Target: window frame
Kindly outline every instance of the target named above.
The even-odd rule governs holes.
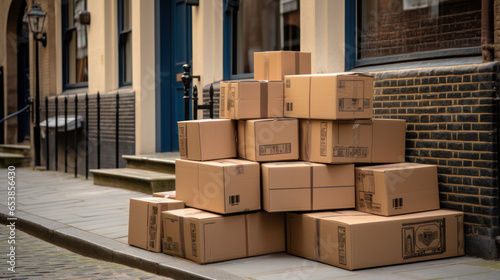
[[[69,44],[67,41],[68,37],[76,36],[76,26],[68,27],[69,13],[69,1],[72,1],[74,10],[75,4],[75,0],[69,0],[65,1],[61,1],[61,17],[62,21],[61,25],[62,31],[62,72],[63,92],[69,89],[84,88],[88,88],[88,78],[86,82],[75,83],[69,84]],[[87,46],[87,52],[88,50],[88,33],[86,34]],[[87,8],[87,0],[85,2],[85,11]],[[88,51],[87,53],[87,61],[88,63]],[[89,70],[87,64],[87,71]]]
[[[234,44],[233,39],[234,31],[232,27],[235,19],[233,16],[233,8],[232,3],[239,0],[223,0],[223,8],[224,10],[223,21],[223,78],[225,80],[254,79],[254,73],[233,74],[233,52]]]
[[[118,58],[119,62],[118,65],[119,87],[130,86],[132,85],[132,81],[125,81],[125,77],[124,72],[126,63],[126,58],[124,57],[126,45],[125,43],[128,37],[128,36],[132,36],[131,32],[132,32],[131,26],[126,30],[123,29],[124,16],[123,11],[123,2],[127,0],[117,0],[117,7],[118,23],[117,28]],[[131,80],[133,77],[131,74]],[[132,19],[130,17],[130,22]]]
[[[359,44],[358,31],[358,19],[360,11],[358,8],[360,0],[353,1],[351,0],[345,0],[345,72],[354,69],[352,68],[367,66],[386,64],[402,62],[441,58],[462,56],[481,55],[481,46],[438,50],[424,52],[420,52],[389,56],[364,59],[358,59]]]

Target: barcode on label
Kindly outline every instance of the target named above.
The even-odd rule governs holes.
[[[394,199],[393,200],[393,208],[396,209],[401,209],[403,205],[403,198],[396,198]]]
[[[240,199],[240,195],[232,195],[234,196],[229,196],[229,205],[233,206],[235,205],[239,205]]]

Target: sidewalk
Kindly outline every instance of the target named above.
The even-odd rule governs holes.
[[[36,171],[29,168],[16,169],[16,227],[33,235],[76,252],[92,257],[115,262],[177,279],[398,279],[500,279],[500,261],[489,261],[468,257],[462,257],[353,271],[338,268],[282,253],[229,261],[207,265],[200,265],[181,259],[132,247],[127,244],[128,222],[128,205],[130,197],[146,197],[150,195],[128,190],[93,185],[92,179],[74,178],[72,174],[50,171]],[[6,224],[7,212],[7,196],[2,193],[0,204],[0,221]],[[7,170],[3,168],[0,172],[0,187],[3,192],[7,193]]]

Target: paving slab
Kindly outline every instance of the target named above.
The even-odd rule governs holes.
[[[127,245],[129,199],[133,197],[145,197],[150,195],[125,189],[93,185],[91,180],[55,171],[39,171],[28,168],[16,169],[17,175],[17,209],[18,225],[29,233],[48,241],[96,258],[105,259],[176,279],[301,279],[434,279],[438,278],[449,279],[500,279],[500,262],[483,260],[469,257],[462,257],[352,271],[350,271],[283,253],[234,260],[206,265],[199,265],[189,261],[159,253],[151,252]],[[6,223],[6,200],[0,200],[0,222]],[[7,169],[0,169],[0,178],[6,176]],[[0,181],[0,189],[6,189],[6,180]],[[44,267],[32,267],[35,271],[44,272]]]

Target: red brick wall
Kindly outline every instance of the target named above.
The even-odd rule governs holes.
[[[437,17],[430,17],[431,8],[426,8],[404,11],[402,1],[377,0],[377,12],[368,10],[366,22],[360,24],[360,59],[402,54],[406,53],[430,51],[441,49],[472,47],[480,46],[481,38],[481,1],[477,0],[457,1],[440,1]]]

